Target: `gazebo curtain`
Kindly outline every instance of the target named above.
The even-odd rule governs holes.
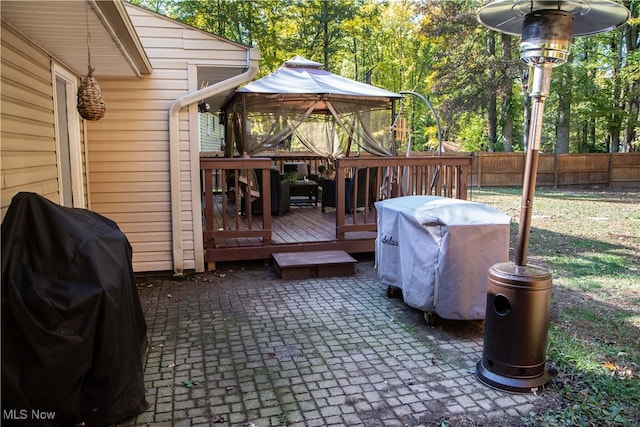
[[[330,109],[334,117],[340,124],[341,128],[348,132],[352,139],[364,150],[372,154],[380,156],[392,156],[395,152],[395,145],[391,129],[392,118],[391,109],[391,102],[387,102],[386,105],[370,106],[352,101],[342,100],[332,100],[330,104]]]
[[[296,139],[309,150],[326,158],[333,160],[344,155],[345,147],[348,143],[344,141],[344,134],[342,139],[338,131],[336,122],[332,116],[324,115],[313,115],[298,126],[292,136]]]
[[[378,156],[389,156],[395,153],[394,142],[390,128],[391,118],[391,100],[372,100],[326,99],[322,96],[289,96],[258,94],[240,94],[227,111],[228,122],[227,145],[226,156],[232,156],[232,149],[234,145],[240,155],[255,155],[261,152],[273,150],[280,146],[287,138],[293,137],[310,150],[332,161],[337,158],[348,154],[350,148],[357,144],[361,149]]]

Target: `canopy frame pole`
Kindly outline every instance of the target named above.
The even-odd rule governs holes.
[[[443,152],[443,146],[442,133],[440,124],[439,117],[432,105],[426,97],[419,93],[412,91],[401,91],[398,93],[403,94],[409,94],[417,97],[423,101],[431,111],[435,118],[437,130],[438,146],[438,156],[442,156]]]

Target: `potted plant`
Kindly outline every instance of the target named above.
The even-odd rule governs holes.
[[[298,179],[297,172],[286,172],[284,176],[285,180],[289,182],[291,184],[296,184]]]
[[[322,183],[326,177],[327,170],[327,166],[323,164],[322,164],[318,166],[317,170],[319,175],[318,178],[319,183]]]
[[[334,170],[332,165],[328,165],[320,164],[317,169],[319,176],[318,178],[319,182],[329,179],[334,179]]]

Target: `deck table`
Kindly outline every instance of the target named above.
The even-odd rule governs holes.
[[[319,187],[317,182],[309,180],[305,181],[296,181],[295,183],[291,183],[289,187],[289,201],[291,205],[308,205],[317,206],[318,200]]]

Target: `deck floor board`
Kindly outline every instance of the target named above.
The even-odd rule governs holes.
[[[323,213],[320,206],[306,205],[302,206],[291,206],[289,211],[278,216],[272,214],[272,245],[283,245],[316,242],[331,242],[336,240],[336,221],[334,209],[327,209]],[[236,219],[241,230],[249,230],[248,217],[241,215],[236,216],[235,205],[231,202],[226,203],[225,217],[223,221],[221,196],[217,194],[214,198],[215,216],[215,226],[219,229],[236,230]],[[260,238],[226,238],[217,240],[214,247],[218,248],[263,246]],[[375,239],[376,232],[356,232],[348,234],[347,239]],[[252,229],[262,228],[262,214],[252,214]],[[347,222],[352,222],[352,217],[350,213],[347,217]],[[357,215],[363,215],[360,211]]]

